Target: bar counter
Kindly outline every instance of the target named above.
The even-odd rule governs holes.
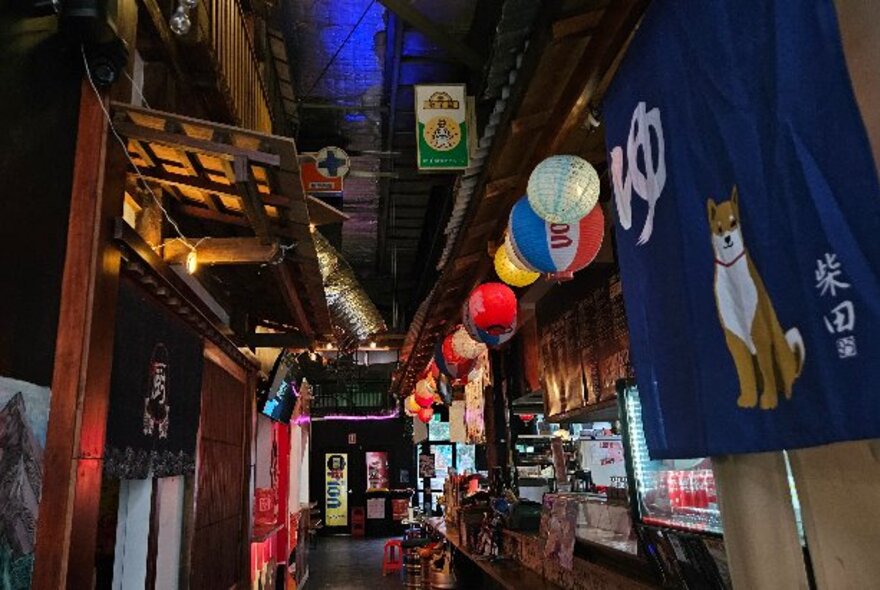
[[[492,561],[470,553],[460,539],[457,529],[447,530],[444,518],[432,518],[427,522],[433,530],[447,539],[459,552],[470,560],[504,588],[512,590],[643,590],[660,588],[646,564],[637,558],[627,558],[625,554],[614,550],[590,545],[590,553],[598,552],[597,559],[581,557],[586,546],[580,542],[576,547],[572,570],[566,570],[559,565],[544,558],[540,536],[536,533],[527,533],[509,530],[503,530],[502,553],[507,559]]]

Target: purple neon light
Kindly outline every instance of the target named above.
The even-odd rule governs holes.
[[[359,416],[351,415],[330,415],[319,418],[312,418],[316,421],[320,420],[327,421],[377,421],[393,419],[399,417],[399,411],[397,410],[392,413]]]

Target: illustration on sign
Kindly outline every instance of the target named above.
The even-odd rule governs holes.
[[[469,152],[467,106],[467,99],[464,85],[415,85],[415,105],[417,116],[417,147],[419,168],[425,170],[446,170],[466,168],[469,164]]]
[[[734,185],[729,201],[717,203],[711,198],[706,202],[715,259],[715,296],[727,346],[734,361],[739,380],[740,394],[737,402],[740,408],[754,408],[758,403],[758,383],[761,383],[760,409],[775,409],[778,404],[778,392],[780,388],[787,399],[791,398],[793,384],[802,371],[805,356],[803,339],[797,327],[784,332],[778,320],[773,304],[755,265],[746,248],[741,228],[738,192]]]
[[[347,498],[348,494],[347,483],[347,454],[341,453],[329,453],[325,455],[326,475],[325,487],[326,515],[326,524],[331,527],[348,526]]]
[[[349,155],[339,147],[324,147],[316,153],[303,153],[304,158],[301,163],[301,178],[304,191],[310,194],[319,193],[341,193],[344,189],[343,177],[348,174],[351,164]]]

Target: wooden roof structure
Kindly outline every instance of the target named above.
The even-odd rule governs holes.
[[[481,174],[450,255],[434,288],[410,328],[406,343],[401,350],[402,367],[393,387],[399,394],[408,393],[431,358],[436,341],[458,322],[461,306],[471,290],[491,272],[492,260],[488,252],[489,243],[499,242],[511,207],[525,192],[530,171],[543,159],[553,154],[568,153],[579,154],[593,164],[602,175],[606,168],[604,134],[588,123],[592,108],[598,105],[648,4],[648,0],[618,0],[612,3],[591,1],[566,3],[573,8],[554,14],[544,14],[544,23],[539,23],[523,58],[519,80],[508,100],[515,105],[507,110],[491,149],[488,163]],[[534,291],[546,291],[548,284],[536,284]],[[603,187],[603,198],[608,199],[607,187]],[[523,299],[536,298],[527,292]]]
[[[297,332],[308,340],[333,334],[312,232],[315,226],[343,221],[347,218],[340,211],[304,194],[300,178],[299,159],[294,140],[124,104],[112,103],[114,127],[125,140],[134,166],[128,170],[127,192],[138,208],[156,207],[156,195],[186,239],[180,239],[175,228],[159,229],[150,246],[161,253],[167,263],[182,263],[195,245],[200,268],[198,277],[206,289],[235,316],[246,318],[236,335],[245,342],[259,323]],[[160,227],[169,223],[158,216]]]

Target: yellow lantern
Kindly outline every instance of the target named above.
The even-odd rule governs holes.
[[[516,287],[525,287],[535,282],[539,278],[540,273],[522,269],[513,263],[508,256],[507,248],[501,247],[497,249],[494,260],[494,265],[496,273],[501,280],[511,286]]]
[[[404,405],[407,411],[414,414],[418,412],[421,408],[416,399],[414,395],[410,395],[405,398]]]

